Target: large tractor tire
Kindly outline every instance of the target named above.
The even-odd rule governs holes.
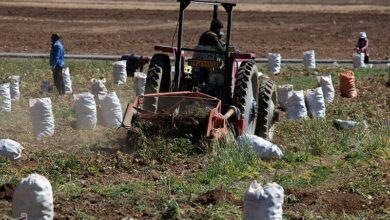
[[[274,123],[278,120],[279,114],[277,107],[277,88],[275,82],[270,80],[264,80],[261,84],[259,92],[258,109],[258,113],[257,124],[255,134],[261,137],[271,141],[273,139],[274,129]]]
[[[145,94],[167,92],[171,91],[172,85],[170,61],[168,56],[164,54],[155,54],[152,58],[148,71],[146,80],[145,89]],[[151,98],[145,98],[143,106],[144,109],[155,113],[158,109],[158,97],[153,97]]]
[[[259,83],[257,75],[257,68],[254,61],[246,61],[241,64],[235,76],[235,88],[233,97],[235,106],[240,109],[241,113],[245,120],[245,128],[244,133],[249,134],[254,134],[256,128],[257,120],[257,105],[259,92]]]

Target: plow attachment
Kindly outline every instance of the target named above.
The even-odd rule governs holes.
[[[134,103],[129,103],[125,112],[122,124],[123,127],[130,131],[136,128],[147,129],[152,130],[151,134],[165,134],[169,132],[179,135],[189,135],[197,139],[220,139],[228,130],[228,126],[225,118],[221,113],[221,100],[205,94],[196,92],[169,92],[167,93],[146,94],[142,97],[137,97]]]

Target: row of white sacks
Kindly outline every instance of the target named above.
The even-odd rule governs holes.
[[[11,112],[12,102],[13,101],[18,101],[20,98],[20,92],[19,85],[20,77],[18,76],[11,76],[8,83],[0,84],[0,112]]]
[[[279,53],[269,53],[268,56],[268,69],[271,73],[276,74],[280,73],[281,69],[281,54]],[[312,69],[316,69],[315,52],[314,50],[310,50],[303,53],[303,64],[305,68]],[[364,53],[354,53],[352,56],[353,63],[353,67],[354,69],[361,68],[372,68],[372,64],[365,64],[364,61]]]
[[[116,127],[120,126],[122,118],[122,110],[120,102],[115,92],[110,92],[103,95],[98,95],[98,102],[100,107],[97,107],[94,95],[88,92],[84,93],[74,94],[74,102],[76,125],[78,129],[93,129],[96,127],[98,120],[98,112],[100,116],[99,118],[102,125],[108,127]],[[52,110],[51,98],[38,98],[36,99],[30,99],[29,106],[30,104],[30,112],[33,130],[33,135],[40,138],[53,135],[55,128],[54,118]]]
[[[16,187],[12,197],[12,215],[15,219],[20,218],[23,214],[27,215],[28,219],[35,220],[42,219],[49,220],[54,218],[54,203],[52,187],[50,181],[42,175],[36,174],[31,174],[20,181]],[[268,219],[281,220],[283,212],[282,207],[284,200],[284,189],[276,183],[267,183],[263,188],[255,179],[250,185],[244,195],[243,220]]]
[[[271,73],[276,74],[280,73],[281,69],[281,54],[279,53],[269,53],[268,56],[268,69]],[[310,50],[303,53],[303,63],[305,68],[311,69],[315,69],[316,67],[315,56],[315,52],[314,50]]]
[[[306,97],[304,91],[293,91],[293,85],[289,84],[282,85],[278,86],[278,94],[279,104],[282,109],[283,110],[287,111],[287,119],[294,119],[305,118],[309,116],[316,118],[324,118],[326,109],[325,104],[327,102],[329,103],[333,101],[335,95],[335,91],[332,82],[331,75],[326,76],[321,76],[317,77],[318,87],[314,89],[310,89],[306,91]]]

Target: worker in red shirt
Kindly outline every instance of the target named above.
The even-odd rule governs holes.
[[[367,36],[365,32],[360,32],[358,41],[356,45],[356,49],[357,53],[364,53],[364,63],[367,64],[369,63],[368,45],[368,40]]]

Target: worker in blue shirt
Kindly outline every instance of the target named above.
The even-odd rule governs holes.
[[[50,55],[50,65],[52,69],[53,75],[54,83],[60,95],[64,95],[65,91],[63,79],[63,75],[62,74],[65,62],[64,61],[64,48],[61,42],[60,41],[60,35],[57,33],[53,34],[52,33],[51,39],[52,43]]]

